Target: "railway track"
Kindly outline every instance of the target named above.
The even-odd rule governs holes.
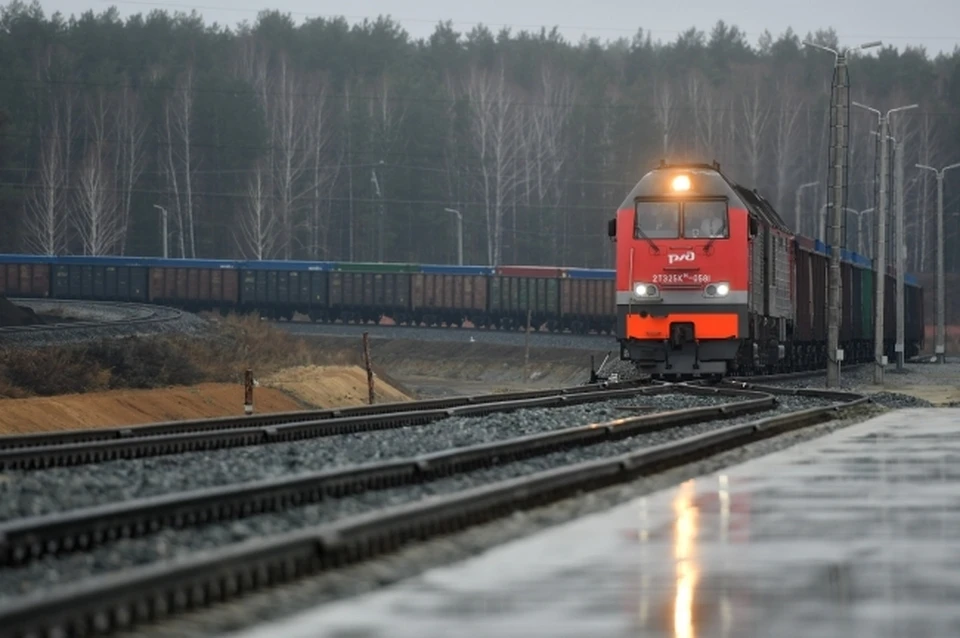
[[[165,543],[184,542],[198,531],[240,519],[265,520],[292,509],[328,508],[318,522],[263,535],[254,530],[246,541],[186,551],[176,559],[124,565],[106,573],[80,576],[60,587],[13,599],[0,609],[0,626],[12,637],[94,634],[150,622],[238,597],[248,592],[362,561],[397,549],[409,543],[452,532],[588,490],[630,480],[787,431],[828,420],[867,399],[845,392],[789,389],[732,381],[712,387],[694,383],[629,388],[651,398],[666,392],[717,399],[713,404],[623,417],[382,462],[340,467],[320,472],[223,486],[9,521],[0,526],[0,554],[6,571],[20,580],[22,570],[50,570],[55,563],[125,543],[135,545],[166,529]],[[340,507],[361,501],[368,494],[384,494],[391,506]],[[791,401],[788,411],[754,421],[752,416]],[[656,444],[658,434],[677,433],[678,439]],[[707,423],[711,428],[689,437],[687,431]],[[426,497],[414,492],[435,486]],[[608,391],[607,398],[626,389]]]
[[[95,309],[102,314],[117,314],[117,318],[96,320],[62,321],[54,323],[0,327],[0,342],[15,342],[18,337],[47,333],[62,332],[92,331],[97,332],[112,331],[118,328],[145,326],[177,320],[183,316],[183,312],[175,308],[146,304],[123,302],[114,302],[71,300],[41,300],[30,298],[9,298],[10,302],[30,307],[37,312],[42,312],[48,307],[71,307]]]
[[[227,418],[174,422],[134,427],[0,437],[0,470],[31,470],[98,463],[124,459],[138,459],[191,452],[296,441],[345,434],[423,425],[453,416],[479,416],[538,407],[551,407],[606,401],[615,398],[668,391],[669,385],[639,381],[605,385],[580,386],[560,389],[451,398],[340,409],[284,413],[251,417]]]

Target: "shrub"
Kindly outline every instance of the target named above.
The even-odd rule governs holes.
[[[55,346],[31,349],[11,348],[0,352],[0,397],[77,393],[104,389],[147,388],[194,384],[204,381],[242,381],[244,369],[252,367],[258,376],[266,376],[282,368],[316,363],[323,356],[304,341],[261,321],[255,316],[230,316],[213,320],[219,328],[214,337],[202,338],[179,336],[135,337],[105,340],[69,346]]]

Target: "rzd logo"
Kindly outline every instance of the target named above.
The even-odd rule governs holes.
[[[687,252],[676,254],[668,254],[668,263],[672,265],[673,264],[679,262],[693,262],[695,259],[695,253],[692,251],[687,251]]]

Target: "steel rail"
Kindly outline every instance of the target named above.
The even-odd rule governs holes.
[[[816,369],[806,370],[782,373],[764,374],[759,374],[743,376],[733,376],[722,379],[721,382],[726,382],[730,381],[739,382],[754,380],[760,380],[772,382],[802,379],[810,377],[821,376],[825,373],[825,368],[820,368]],[[865,363],[856,363],[843,366],[841,372],[841,376],[844,371],[848,372],[853,369],[858,369],[871,364]]]
[[[775,397],[768,393],[742,389],[680,386],[681,391],[696,395],[721,395],[741,399],[718,405],[673,410],[557,430],[437,452],[394,461],[342,467],[338,469],[152,497],[15,520],[0,524],[0,565],[21,565],[45,555],[81,551],[118,539],[142,536],[167,528],[182,528],[284,510],[360,492],[415,484],[495,465],[500,465],[561,450],[594,445],[689,424],[705,422],[771,409],[776,406]]]
[[[310,528],[246,542],[115,573],[17,599],[0,608],[0,625],[11,638],[81,635],[104,633],[161,620],[170,615],[198,609],[239,597],[251,591],[274,586],[398,550],[409,543],[459,531],[523,510],[545,505],[578,493],[624,482],[793,430],[830,420],[849,408],[869,400],[865,397],[848,393],[846,403],[803,410],[728,427],[674,442],[610,458],[576,464],[377,511]]]
[[[563,395],[575,395],[604,390],[614,390],[636,388],[647,385],[665,385],[661,383],[643,380],[615,383],[604,383],[548,389],[454,397],[347,407],[285,412],[247,416],[236,416],[174,421],[108,428],[62,431],[0,436],[0,450],[28,447],[49,446],[98,441],[116,440],[177,434],[272,426],[293,423],[326,420],[337,418],[407,412],[430,409],[442,409],[514,400],[533,399]]]
[[[424,425],[449,417],[480,416],[537,407],[553,407],[603,401],[630,396],[670,392],[670,385],[653,385],[614,389],[604,389],[585,392],[503,401],[493,401],[442,408],[432,408],[366,415],[338,417],[323,420],[301,421],[280,425],[185,433],[41,446],[0,449],[0,470],[30,470],[81,465],[127,459],[143,458],[200,451],[288,442],[343,434]]]

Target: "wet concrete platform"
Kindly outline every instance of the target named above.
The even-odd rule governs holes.
[[[498,547],[473,559],[438,569],[374,593],[328,605],[238,634],[244,638],[607,637],[672,636],[678,638],[732,637],[736,638],[960,637],[960,409],[916,409],[898,411],[777,452]]]

